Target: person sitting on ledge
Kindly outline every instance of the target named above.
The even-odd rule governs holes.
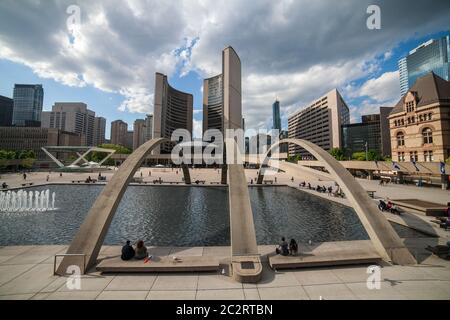
[[[148,256],[148,252],[143,240],[139,240],[136,246],[135,259],[143,259],[147,257]]]
[[[8,186],[5,181],[4,183],[3,181],[2,186],[3,190],[4,189],[8,188]]]
[[[289,245],[289,254],[293,256],[297,255],[298,249],[298,245],[296,241],[294,240],[296,239],[291,239]]]
[[[279,247],[276,248],[276,253],[284,256],[288,256],[289,254],[288,244],[285,240],[285,237],[282,237],[281,240],[281,244],[280,242]]]
[[[131,245],[129,240],[127,240],[126,243],[127,244],[123,246],[122,249],[121,259],[125,261],[132,259],[135,255],[135,251]]]

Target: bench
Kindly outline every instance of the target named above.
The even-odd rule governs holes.
[[[374,198],[375,197],[375,193],[376,191],[369,190],[371,191],[368,190],[366,191],[369,196],[369,197]]]
[[[271,254],[268,259],[270,267],[274,269],[284,269],[308,267],[316,267],[341,265],[362,264],[377,263],[381,261],[381,257],[373,245],[370,240],[353,240],[351,241],[338,241],[317,243],[310,245],[299,243],[298,245],[299,253],[295,256],[286,256]]]
[[[32,183],[23,183],[20,185],[25,186],[31,186],[35,183],[30,182]]]
[[[206,256],[180,256],[177,261],[174,261],[172,257],[165,256],[163,257],[154,257],[146,263],[142,260],[134,260],[125,261],[121,260],[120,256],[115,256],[117,257],[105,258],[99,263],[96,268],[99,271],[106,273],[111,272],[115,273],[140,272],[186,272],[209,271],[216,271],[220,269],[219,259],[214,257]]]

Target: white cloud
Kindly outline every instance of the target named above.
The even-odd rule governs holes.
[[[203,132],[202,125],[202,121],[200,120],[193,119],[193,139],[196,138],[202,138],[202,130]]]
[[[124,97],[122,104],[114,107],[127,112],[150,112],[152,108],[155,71],[162,72],[171,77],[178,71],[182,76],[193,70],[203,77],[221,73],[221,49],[230,44],[237,50],[242,62],[243,88],[243,108],[247,128],[265,126],[271,116],[271,105],[276,95],[281,101],[282,111],[287,113],[336,87],[351,95],[353,89],[361,95],[370,95],[369,103],[387,101],[396,94],[398,84],[393,73],[386,73],[365,83],[359,87],[354,85],[355,80],[380,72],[380,64],[391,56],[393,47],[403,40],[447,29],[450,8],[445,0],[411,2],[406,0],[387,1],[380,4],[383,19],[381,32],[366,29],[366,9],[371,0],[346,1],[342,2],[293,0],[275,1],[268,0],[250,1],[230,0],[204,1],[186,0],[182,1],[144,0],[76,1],[81,9],[81,24],[71,42],[66,25],[66,9],[73,0],[26,1],[2,0],[0,4],[0,57],[27,65],[41,77],[50,78],[69,86],[91,86],[109,92],[121,93]]]
[[[360,96],[365,96],[370,97],[375,100],[382,102],[394,100],[400,98],[399,73],[398,71],[384,73],[377,78],[373,78],[366,81],[356,92]]]

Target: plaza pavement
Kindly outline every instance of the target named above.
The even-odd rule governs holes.
[[[225,267],[222,272],[214,273],[152,274],[103,274],[92,272],[82,277],[80,290],[69,290],[66,285],[67,278],[52,275],[54,255],[65,252],[68,247],[63,245],[45,246],[10,246],[0,247],[0,299],[167,299],[218,299],[222,300],[231,299],[389,299],[450,299],[450,261],[444,260],[432,255],[424,249],[427,245],[444,244],[448,241],[450,232],[443,231],[429,222],[431,218],[411,213],[406,213],[401,217],[389,215],[389,219],[401,223],[417,225],[439,235],[439,238],[424,238],[404,239],[405,243],[419,260],[419,264],[414,266],[397,266],[383,265],[381,269],[381,282],[380,289],[368,290],[366,283],[368,277],[367,266],[344,266],[328,268],[313,268],[273,272],[268,266],[267,259],[263,258],[263,279],[258,284],[242,284],[233,281],[226,266],[230,253],[230,247],[215,247],[175,248],[157,247],[152,249],[156,255],[175,255],[179,256],[212,255],[221,257]],[[376,196],[395,198],[413,198],[436,202],[445,203],[449,197],[449,191],[408,186],[390,185],[380,188],[376,181],[358,180],[365,189],[376,191]],[[182,174],[180,170],[162,169],[151,168],[152,175],[148,175],[148,168],[141,168],[144,181],[151,181],[160,177],[165,181],[181,181]],[[320,181],[314,177],[306,174],[300,178],[296,177],[291,182],[291,177],[284,174],[277,174],[277,184],[284,184],[296,187],[303,180],[314,185],[335,185],[329,181]],[[61,178],[58,173],[51,173],[49,183],[69,183],[73,180],[83,180],[90,176],[95,179],[98,173],[64,173]],[[193,169],[191,173],[192,181],[205,180],[207,184],[220,181],[220,171],[209,169]],[[23,179],[21,174],[3,174],[0,178],[0,184],[5,180],[10,187],[21,187]],[[28,173],[27,183],[32,182],[36,185],[45,184],[48,172]],[[120,253],[119,246],[103,246],[99,258]],[[332,197],[312,191],[304,190],[319,196],[346,204],[346,200]],[[257,171],[249,168],[246,172],[248,181],[256,181]],[[258,246],[259,251],[263,255],[273,251],[274,246]],[[101,173],[109,180],[113,171]],[[140,178],[140,170],[134,175]],[[275,176],[266,178],[274,180]]]
[[[139,300],[174,299],[189,300],[218,299],[222,300],[233,299],[263,300],[268,299],[442,299],[450,299],[450,262],[430,255],[418,266],[381,266],[380,289],[368,289],[366,283],[368,277],[367,266],[345,266],[329,268],[314,268],[280,271],[275,272],[268,268],[267,260],[263,258],[264,267],[262,279],[258,284],[244,284],[233,281],[226,267],[223,272],[167,274],[158,273],[152,274],[103,274],[93,272],[81,277],[81,290],[71,290],[66,286],[67,277],[52,276],[54,254],[65,252],[67,246],[11,246],[0,248],[0,299],[88,299],[135,299]],[[151,249],[161,255],[193,256],[198,255],[213,255],[222,257],[224,264],[229,258],[229,247],[215,247],[173,248],[159,247]],[[120,246],[103,246],[100,258],[119,254]],[[260,246],[259,250],[263,255],[273,251],[274,246]],[[424,246],[430,239],[421,239],[417,246]]]

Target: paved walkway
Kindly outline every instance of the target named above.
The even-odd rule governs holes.
[[[53,276],[53,256],[58,253],[64,253],[68,246],[13,246],[0,248],[0,299],[223,299],[407,299],[450,299],[450,261],[439,259],[423,249],[428,245],[446,242],[449,233],[434,227],[429,222],[430,218],[413,214],[402,217],[393,216],[389,219],[403,219],[429,226],[442,237],[438,239],[434,238],[406,239],[405,244],[420,257],[418,266],[384,266],[381,270],[381,290],[369,290],[366,285],[367,277],[367,266],[320,268],[274,272],[269,269],[264,255],[273,251],[274,246],[258,246],[259,251],[263,254],[264,267],[262,280],[257,284],[241,284],[234,281],[229,277],[227,267],[217,273],[196,273],[137,275],[117,274],[101,275],[97,271],[81,278],[81,290],[69,290],[66,285],[67,278]],[[366,190],[376,190],[376,196],[396,198],[414,198],[430,201],[444,203],[449,200],[449,191],[398,185],[378,186],[377,181],[358,180]],[[225,266],[230,258],[230,247],[180,248],[165,248],[159,247],[151,249],[159,255],[212,255],[221,257]],[[140,177],[141,171],[145,181],[151,181],[160,177],[166,181],[181,181],[182,174],[180,170],[162,169],[151,169],[151,177],[147,167],[136,173],[136,177]],[[319,181],[316,177],[305,175],[300,179],[296,177],[292,183],[291,177],[284,174],[276,174],[276,183],[290,185],[298,188],[298,183],[304,180],[314,185],[334,185],[329,181]],[[195,169],[191,171],[192,180],[204,180],[208,183],[220,181],[220,171],[209,169]],[[69,183],[73,180],[85,179],[89,176],[96,178],[96,174],[82,173],[64,173],[61,178],[58,173],[51,173],[49,183]],[[11,187],[19,187],[23,180],[20,174],[2,174],[0,182],[6,181]],[[37,184],[46,184],[47,172],[28,174],[27,181]],[[102,246],[100,257],[118,253],[121,248],[117,247]],[[246,173],[247,179],[256,181],[257,170],[248,169]],[[313,191],[309,191],[317,195],[346,204],[346,199],[333,198]],[[109,180],[113,172],[103,173]]]
[[[269,269],[265,259],[262,280],[257,284],[243,284],[235,282],[227,275],[228,270],[216,273],[150,274],[111,274],[101,275],[97,271],[81,278],[81,290],[71,290],[66,286],[67,277],[52,276],[54,254],[65,252],[67,246],[12,246],[0,248],[0,299],[151,299],[198,299],[257,299],[433,299],[450,299],[450,262],[430,256],[418,266],[385,266],[381,268],[381,276],[380,289],[369,290],[366,285],[367,277],[367,266],[362,266],[304,269],[275,272]],[[229,255],[230,247],[154,248],[161,255],[209,255],[222,256],[225,262]],[[103,246],[101,256],[115,255],[121,250],[119,246]],[[273,246],[260,246],[259,251],[266,254],[273,251]],[[422,247],[429,240],[420,239]]]

